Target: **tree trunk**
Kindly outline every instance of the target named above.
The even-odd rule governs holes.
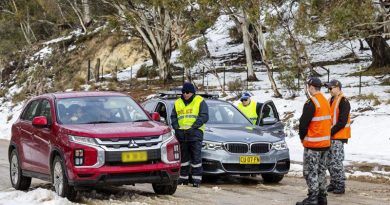
[[[164,53],[160,51],[156,53],[156,58],[158,66],[158,71],[160,79],[163,79],[164,83],[171,82],[173,79],[171,74],[169,71],[169,63]]]
[[[83,16],[83,21],[85,25],[89,25],[91,21],[90,8],[90,6],[88,0],[82,0]]]
[[[375,37],[365,38],[365,39],[369,46],[372,53],[372,56],[373,60],[371,65],[370,68],[379,68],[386,67],[390,65],[390,48],[386,41],[383,37],[379,36],[373,36]]]
[[[243,9],[241,7],[241,15],[244,17],[237,17],[240,18],[240,26],[242,31],[243,39],[244,51],[245,49],[246,62],[248,70],[248,81],[256,81],[258,80],[254,72],[253,64],[252,51],[250,41],[249,27],[249,23],[246,17],[246,15]]]
[[[263,34],[262,25],[258,23],[259,24],[255,24],[255,29],[257,32],[257,36],[258,46],[259,52],[260,50],[262,60],[265,65],[267,70],[267,74],[270,82],[271,83],[271,87],[274,93],[274,96],[278,98],[281,98],[282,96],[280,92],[279,93],[278,88],[274,79],[271,67],[268,62],[267,59],[266,52],[265,54],[266,42]]]

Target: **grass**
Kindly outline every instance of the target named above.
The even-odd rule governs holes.
[[[361,72],[362,76],[372,76],[385,75],[389,73],[390,71],[390,67],[384,67],[382,68],[372,68],[366,69],[368,68],[363,68],[363,71],[359,72],[356,72],[349,75],[350,76],[359,76]]]
[[[358,101],[367,101],[371,102],[373,106],[376,106],[381,104],[381,101],[380,101],[378,96],[377,96],[372,93],[371,93],[367,95],[364,94],[355,96],[355,97],[352,98],[355,99]]]
[[[380,85],[386,86],[390,86],[390,78],[387,78],[383,80]]]

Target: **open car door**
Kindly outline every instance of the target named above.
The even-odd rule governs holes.
[[[284,126],[279,117],[279,115],[273,101],[266,101],[262,106],[259,118],[256,124],[263,128],[276,134],[279,134],[284,136]]]

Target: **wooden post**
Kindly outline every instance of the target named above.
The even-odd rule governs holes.
[[[202,77],[203,81],[202,79],[202,86],[204,90],[204,88],[205,74],[204,70],[205,70],[203,66],[203,72],[202,70],[203,79]]]
[[[99,78],[100,74],[99,75],[100,67],[100,58],[98,58],[96,63],[95,70],[95,81],[98,82],[99,82]]]
[[[249,69],[247,66],[246,69],[247,67],[246,72],[247,70],[246,74],[247,72],[246,86],[246,90],[248,90],[249,86]]]
[[[103,70],[103,66],[101,66],[101,81],[103,81],[103,77],[104,73]]]
[[[91,67],[91,61],[92,60],[88,59],[88,66],[87,70],[88,68],[87,73],[87,82],[91,81],[90,80],[91,75],[90,77],[91,71],[91,69],[90,71]]]
[[[361,95],[361,86],[362,88],[361,84],[362,72],[362,68],[363,67],[359,66],[359,95]]]
[[[226,78],[226,68],[224,65],[223,72],[223,89],[225,89],[226,85],[226,80],[225,82]]]

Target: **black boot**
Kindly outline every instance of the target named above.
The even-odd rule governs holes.
[[[179,178],[178,181],[178,185],[188,185],[188,180],[187,179],[183,179]]]
[[[193,187],[200,188],[200,183],[194,182],[193,185]]]
[[[297,202],[296,205],[318,205],[318,197],[315,195],[313,195],[309,194],[308,197],[301,202]]]
[[[327,197],[326,193],[321,194],[321,192],[318,197],[318,205],[327,205]]]
[[[345,192],[345,188],[335,188],[333,191],[334,194],[344,194]]]
[[[327,192],[333,192],[335,188],[332,184],[329,184],[327,187]]]

